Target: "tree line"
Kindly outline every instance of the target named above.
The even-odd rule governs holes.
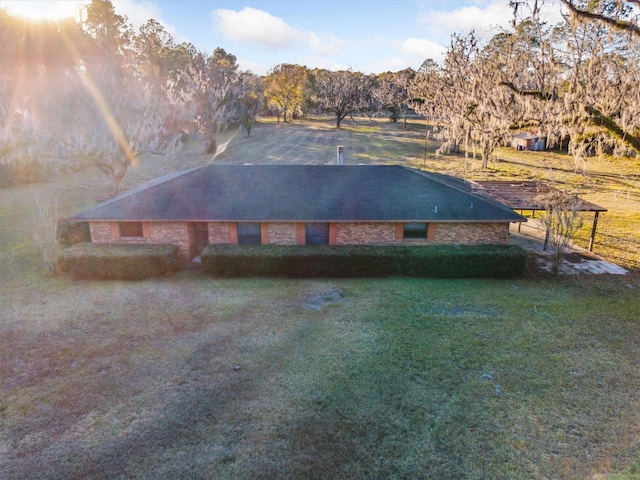
[[[168,153],[180,147],[183,136],[197,133],[210,140],[208,150],[215,153],[215,135],[232,126],[242,126],[249,136],[257,115],[272,115],[286,123],[307,114],[332,113],[338,129],[347,116],[386,114],[396,122],[412,110],[427,117],[436,136],[443,141],[440,151],[478,152],[485,167],[495,147],[518,130],[534,130],[547,137],[550,145],[566,141],[577,163],[589,152],[606,151],[619,155],[640,152],[640,91],[637,84],[640,65],[638,31],[630,6],[638,0],[591,0],[587,2],[563,0],[569,14],[559,26],[544,23],[537,0],[510,2],[514,12],[512,27],[482,43],[473,32],[467,35],[454,34],[442,65],[427,59],[418,70],[408,69],[374,75],[350,70],[332,71],[291,64],[275,65],[264,77],[240,69],[235,56],[218,47],[210,56],[187,42],[177,44],[163,26],[152,18],[136,31],[125,17],[117,14],[110,0],[93,0],[85,9],[80,21],[32,22],[15,17],[0,9],[0,165],[9,166],[26,162],[75,167],[94,165],[110,179],[114,196],[119,192],[121,180],[134,160],[143,152]]]

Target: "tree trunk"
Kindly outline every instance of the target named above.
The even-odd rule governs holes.
[[[120,181],[118,177],[115,173],[111,173],[109,176],[111,181],[111,197],[115,197],[119,194],[120,190]]]

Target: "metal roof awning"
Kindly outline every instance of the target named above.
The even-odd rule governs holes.
[[[491,180],[487,181],[475,181],[474,183],[478,185],[478,192],[489,196],[501,202],[514,210],[544,211],[547,208],[537,199],[542,195],[557,190],[545,183],[532,181],[498,181]],[[608,211],[607,209],[581,198],[580,212],[594,212],[594,219],[589,244],[589,251],[593,250],[594,241],[596,232],[599,213]]]

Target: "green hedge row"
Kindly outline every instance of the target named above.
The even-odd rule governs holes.
[[[136,280],[163,275],[176,271],[178,263],[178,247],[174,245],[161,245],[135,244],[127,245],[80,243],[62,251],[58,264],[61,272],[80,279]]]
[[[519,247],[502,245],[457,246],[318,246],[245,245],[209,245],[201,255],[203,271],[217,277],[256,276],[264,275],[294,277],[369,277],[399,275],[417,277],[446,278],[462,278],[485,277],[510,278],[520,275],[524,272],[527,262],[527,252]]]

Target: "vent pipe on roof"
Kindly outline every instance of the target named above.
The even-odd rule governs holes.
[[[340,145],[338,146],[337,147],[337,165],[343,165],[344,161],[344,147]]]

